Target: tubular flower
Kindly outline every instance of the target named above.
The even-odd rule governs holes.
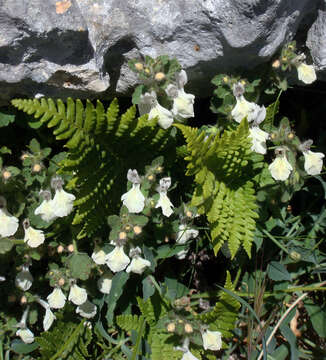
[[[29,271],[29,266],[27,265],[23,265],[22,267],[22,271],[18,273],[15,279],[15,283],[17,287],[24,291],[27,291],[32,286],[33,278],[33,277]]]
[[[269,165],[269,169],[273,178],[276,180],[279,180],[284,181],[288,178],[290,174],[293,169],[291,165],[288,161],[285,154],[282,155],[278,156],[277,156],[273,162]]]
[[[269,134],[266,132],[262,130],[257,126],[254,126],[249,129],[250,134],[249,137],[250,137],[252,141],[252,145],[251,150],[257,153],[262,154],[266,154],[267,150],[266,144],[266,140],[269,138]]]
[[[236,104],[231,113],[231,114],[235,121],[239,123],[245,118],[247,118],[248,122],[254,121],[260,111],[260,107],[256,104],[252,102],[248,102],[244,97],[242,94],[241,96],[237,97],[236,100]]]
[[[155,207],[156,208],[157,208],[161,207],[163,215],[169,217],[173,212],[172,208],[174,207],[167,195],[167,191],[171,184],[171,178],[169,177],[165,177],[167,178],[163,178],[160,180],[160,184],[158,189],[159,195],[160,196],[158,202]]]
[[[68,300],[72,302],[76,305],[80,305],[84,303],[87,299],[87,291],[84,289],[75,284],[73,284],[70,288],[69,297],[68,295]]]
[[[107,255],[106,259],[106,263],[109,268],[114,272],[118,272],[123,270],[126,268],[130,261],[129,257],[124,253],[124,251],[123,246],[116,245],[113,251],[112,251]]]
[[[88,318],[92,318],[96,315],[97,309],[97,307],[92,303],[88,300],[87,301],[77,307],[76,312],[76,313],[81,315],[81,316],[90,319]]]
[[[185,119],[189,118],[194,117],[194,102],[195,96],[191,94],[185,93],[184,89],[180,89],[177,93],[177,96],[173,99],[173,103],[172,114],[177,118]]]
[[[19,336],[24,343],[29,344],[34,342],[34,335],[32,331],[30,329],[26,328],[22,328],[17,330],[16,335]]]
[[[51,200],[51,195],[50,191],[45,190],[47,191],[41,191],[41,195],[42,195],[44,199],[42,203],[35,209],[34,214],[36,215],[40,215],[40,216],[44,221],[49,222],[57,218],[55,214],[55,210],[53,202],[53,200]]]
[[[323,159],[325,155],[322,153],[316,153],[309,150],[303,152],[304,158],[305,159],[304,166],[306,172],[310,175],[316,175],[320,174],[322,169],[323,163]]]
[[[6,208],[6,200],[2,197],[0,197],[0,236],[2,237],[6,237],[11,236],[15,234],[19,226],[17,218],[9,214],[9,213]]]
[[[51,327],[53,323],[56,318],[56,317],[53,313],[50,308],[47,308],[46,311],[43,321],[43,325],[44,331],[47,331]]]
[[[297,67],[298,77],[298,79],[305,83],[306,84],[310,84],[314,82],[317,79],[315,71],[313,66],[312,65],[308,65],[304,63],[300,63]]]
[[[35,229],[29,225],[29,221],[26,219],[23,224],[25,233],[24,240],[25,244],[26,242],[30,247],[35,248],[44,243],[45,239],[45,236],[42,230],[39,230]]]
[[[151,264],[150,261],[147,260],[141,257],[140,258],[141,251],[139,247],[135,247],[137,248],[131,250],[129,254],[130,257],[132,257],[132,260],[126,270],[127,273],[132,272],[139,274],[142,274],[146,268],[147,266],[148,268]]]
[[[183,224],[182,223],[179,227],[179,232],[178,230],[176,242],[178,244],[185,244],[188,240],[193,239],[195,239],[199,234],[198,230],[192,229],[191,228],[187,229],[187,225]],[[186,249],[179,251],[176,255],[177,258],[181,260],[185,258],[187,251]]]
[[[53,207],[54,215],[58,217],[64,217],[68,215],[72,212],[73,208],[73,203],[75,199],[75,195],[65,192],[62,188],[56,190],[55,195],[52,201],[53,201],[52,205]]]
[[[158,123],[163,129],[167,129],[168,128],[172,125],[173,121],[173,116],[172,112],[162,106],[157,102],[155,106],[151,108],[148,118],[150,120],[155,117],[158,117]]]
[[[93,253],[91,257],[96,264],[100,265],[104,265],[106,262],[106,254],[104,250],[97,248],[95,248]]]
[[[207,330],[203,332],[202,333],[203,346],[205,350],[210,350],[217,351],[221,349],[222,347],[222,336],[221,332],[217,331],[213,331]]]
[[[127,179],[132,182],[132,188],[126,193],[121,196],[121,200],[122,200],[124,205],[127,207],[129,212],[132,213],[139,213],[144,209],[145,203],[145,198],[140,189],[140,179],[138,175],[137,170],[134,170],[128,169]]]
[[[112,283],[112,278],[113,276],[111,272],[107,272],[100,277],[97,283],[100,292],[101,292],[105,294],[109,294],[111,289]]]
[[[66,296],[65,296],[60,288],[56,287],[52,292],[52,293],[48,295],[47,299],[50,307],[56,309],[60,309],[64,307],[66,299]]]

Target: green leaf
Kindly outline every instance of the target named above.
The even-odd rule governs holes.
[[[176,280],[176,279],[165,277],[165,283],[167,287],[167,297],[172,301],[178,298],[180,298],[184,296],[188,293],[189,289],[184,285]]]
[[[310,317],[310,320],[312,324],[314,329],[321,338],[325,338],[326,336],[326,311],[325,307],[321,307],[318,305],[314,304],[312,300],[308,299],[304,301],[304,303],[305,307]]]
[[[268,265],[267,272],[267,273],[270,279],[276,281],[282,281],[286,280],[291,281],[291,276],[283,264],[278,263],[280,262],[273,261]]]
[[[143,300],[145,301],[153,295],[155,291],[155,288],[149,276],[148,276],[142,281],[143,293]]]
[[[12,341],[11,345],[11,349],[15,352],[19,354],[28,354],[35,350],[39,347],[39,344],[36,342],[30,344],[26,344],[20,340],[16,339]]]
[[[112,325],[114,312],[117,302],[122,294],[123,293],[123,289],[125,284],[129,278],[129,273],[123,272],[125,271],[121,271],[117,273],[116,273],[112,279],[112,284],[110,292],[105,298],[105,302],[107,303],[107,309],[106,318],[109,326]]]
[[[35,138],[30,141],[29,148],[34,154],[40,152],[41,150],[39,142],[38,142]]]
[[[132,96],[132,103],[136,105],[137,104],[139,104],[141,95],[142,95],[144,87],[144,85],[138,85],[135,89]]]
[[[12,240],[8,238],[4,238],[0,239],[0,254],[5,254],[5,253],[10,251],[12,248],[14,244]]]
[[[15,120],[15,115],[5,113],[1,112],[0,113],[0,127],[4,127],[9,125],[9,124],[14,122]]]
[[[78,253],[71,255],[67,260],[67,264],[71,273],[71,277],[83,280],[87,280],[91,271],[92,263],[92,261],[90,257],[85,253]]]

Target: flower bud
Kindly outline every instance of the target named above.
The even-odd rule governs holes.
[[[146,67],[145,72],[146,74],[150,74],[150,70],[147,68]]]
[[[150,175],[146,178],[150,181],[153,181],[155,179],[153,175]]]
[[[186,215],[188,218],[192,218],[193,215],[191,211],[188,210],[186,213]]]
[[[186,323],[184,327],[185,332],[188,334],[193,332],[193,328],[191,324],[190,323]]]
[[[292,260],[295,261],[300,261],[301,259],[301,254],[295,251],[291,251],[289,255]]]
[[[125,240],[127,236],[126,232],[123,231],[119,233],[119,240]]]
[[[27,298],[24,294],[20,299],[20,302],[22,305],[27,303]]]
[[[223,81],[224,83],[228,83],[229,79],[226,75],[224,78],[223,76]]]
[[[72,253],[74,250],[74,248],[73,244],[69,244],[71,245],[67,245],[69,246],[67,247],[68,251]]]
[[[131,226],[130,225],[126,225],[125,228],[125,229],[127,232],[131,230]]]
[[[136,70],[140,71],[143,70],[143,64],[141,63],[136,63],[135,66]]]
[[[63,286],[65,283],[65,282],[64,278],[61,278],[58,280],[58,284],[59,286]]]
[[[137,225],[138,226],[134,226],[133,230],[136,235],[140,234],[142,232],[142,228],[141,227]]]
[[[276,133],[272,133],[271,135],[270,133],[270,138],[271,140],[275,140],[277,136]]]
[[[174,322],[172,322],[168,324],[167,327],[167,331],[170,332],[174,332],[176,327]]]
[[[57,247],[57,251],[59,254],[63,252],[64,251],[64,247],[61,245],[60,245]]]
[[[289,140],[292,140],[294,137],[295,136],[293,132],[290,132],[287,136]]]
[[[165,78],[165,74],[163,72],[159,72],[155,74],[155,80],[157,81],[161,81]]]
[[[33,172],[37,173],[41,171],[42,167],[42,165],[37,163],[33,165],[32,170]]]
[[[272,67],[275,69],[279,68],[281,64],[280,63],[279,59],[277,59],[272,63]]]
[[[31,156],[29,153],[25,152],[21,155],[20,159],[23,161]]]
[[[5,169],[4,169],[2,173],[2,176],[4,180],[8,180],[12,175],[10,171]]]

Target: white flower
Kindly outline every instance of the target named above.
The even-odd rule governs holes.
[[[195,239],[198,235],[199,234],[198,230],[192,229],[187,229],[187,225],[183,224],[182,223],[179,227],[179,232],[178,230],[177,236],[176,243],[181,244],[185,244],[188,240],[193,239]],[[187,253],[187,250],[185,249],[180,251],[176,254],[176,257],[181,260],[184,259]]]
[[[95,248],[95,249],[91,256],[94,262],[99,265],[102,265],[106,263],[106,254],[104,250],[97,248]]]
[[[266,144],[266,140],[269,138],[269,134],[266,132],[262,130],[257,126],[253,126],[253,127],[249,129],[250,134],[249,136],[251,139],[252,143],[251,150],[257,153],[262,154],[266,154],[267,150]]]
[[[148,119],[150,120],[155,117],[158,117],[158,123],[163,129],[167,129],[168,128],[172,125],[173,121],[173,116],[172,112],[162,106],[157,102],[157,104],[153,107],[151,109],[149,113]]]
[[[104,274],[98,279],[98,280],[97,284],[100,292],[104,293],[105,294],[109,294],[111,289],[112,283],[112,277],[113,277],[112,273],[108,272]]]
[[[97,310],[97,307],[92,303],[88,300],[86,302],[76,308],[76,313],[81,315],[81,316],[90,319],[88,318],[93,318],[96,314]]]
[[[34,342],[34,335],[32,331],[27,328],[17,329],[16,335],[19,336],[24,343],[29,344]]]
[[[60,217],[64,217],[68,215],[72,212],[73,208],[73,203],[76,197],[72,194],[65,192],[62,188],[58,188],[55,192],[55,195],[52,201],[53,201],[53,207],[55,216]]]
[[[317,79],[315,71],[313,66],[312,65],[308,65],[304,63],[300,63],[297,67],[298,77],[298,79],[305,83],[306,84],[310,84],[314,82]]]
[[[35,248],[44,243],[45,239],[45,237],[43,231],[41,230],[34,229],[33,227],[29,226],[27,228],[24,226],[25,235],[24,238],[24,242],[28,244],[30,247]]]
[[[194,117],[194,105],[193,107],[195,96],[191,94],[185,93],[184,89],[183,88],[177,91],[177,95],[173,100],[172,114],[176,117],[178,118],[185,119],[189,118]]]
[[[222,347],[222,336],[221,332],[217,331],[213,331],[207,330],[203,332],[202,331],[203,346],[205,350],[210,350],[217,351],[221,349]]]
[[[242,95],[236,98],[236,104],[231,113],[231,114],[235,121],[239,123],[245,118],[247,118],[248,122],[255,120],[261,111],[259,106],[253,102],[249,102],[245,99],[243,95]]]
[[[167,177],[160,179],[160,181],[158,190],[159,194],[159,198],[158,202],[155,207],[156,208],[162,207],[162,214],[168,217],[173,213],[172,207],[174,207],[173,205],[167,196],[167,191],[171,184],[171,179],[170,177]]]
[[[123,246],[116,245],[113,251],[110,252],[106,257],[106,263],[109,268],[114,272],[118,272],[124,270],[131,260],[129,258],[124,252]]]
[[[136,183],[137,184],[134,183],[129,191],[121,196],[121,200],[122,200],[124,205],[127,207],[129,212],[132,213],[140,213],[144,208],[145,202],[145,198],[140,189],[140,184]]]
[[[181,360],[199,360],[198,358],[193,355],[190,351],[191,350],[186,350],[188,351],[184,352],[183,357],[182,356]]]
[[[303,152],[304,157],[305,161],[304,166],[306,172],[310,175],[316,175],[320,174],[322,169],[323,163],[323,159],[325,155],[322,153],[316,153],[309,150]]]
[[[51,308],[60,309],[64,307],[66,299],[66,296],[65,296],[60,288],[56,287],[51,294],[48,295],[47,299]]]
[[[56,318],[56,317],[53,313],[50,308],[46,308],[46,312],[43,321],[43,325],[44,331],[47,331],[52,326],[53,322]]]
[[[15,283],[17,287],[24,291],[27,291],[32,286],[33,278],[33,277],[29,271],[29,267],[25,265],[22,267],[22,271],[18,273],[15,279]]]
[[[76,284],[73,284],[70,288],[69,297],[68,295],[68,300],[72,302],[76,305],[80,305],[84,303],[87,299],[87,291]]]
[[[15,234],[19,226],[17,218],[9,214],[6,208],[0,208],[0,236],[2,237],[6,237],[11,236]]]
[[[293,169],[291,165],[288,161],[284,153],[283,155],[279,156],[277,156],[273,162],[269,165],[269,169],[273,178],[276,180],[279,180],[284,181],[288,178],[290,174]]]
[[[142,258],[138,255],[137,255],[135,256],[134,256],[130,264],[127,268],[126,271],[127,273],[132,272],[139,274],[142,274],[146,268],[147,266],[148,268],[151,264],[150,261],[147,260]]]
[[[36,215],[40,215],[41,219],[47,222],[49,222],[57,218],[57,217],[55,214],[55,209],[54,205],[53,200],[47,200],[45,199],[35,210],[34,214]]]

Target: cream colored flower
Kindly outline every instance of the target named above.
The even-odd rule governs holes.
[[[144,208],[145,202],[145,198],[140,189],[140,184],[136,183],[137,184],[132,184],[132,188],[126,193],[121,196],[121,200],[122,200],[124,205],[127,207],[129,212],[132,213],[140,213]]]
[[[172,208],[174,207],[167,195],[167,191],[171,184],[171,179],[170,177],[167,177],[160,179],[160,181],[158,190],[159,194],[159,198],[158,202],[155,207],[156,208],[157,208],[161,207],[163,215],[169,217],[173,212]]]
[[[73,284],[70,288],[69,297],[68,295],[68,300],[72,302],[76,305],[80,305],[84,303],[87,299],[87,291],[76,284]]]
[[[86,318],[92,318],[95,316],[97,311],[97,307],[92,303],[88,300],[86,302],[76,308],[76,313]]]
[[[34,214],[36,215],[40,215],[41,219],[47,222],[49,222],[57,218],[57,217],[55,214],[55,210],[53,200],[47,200],[45,199],[35,210]]]
[[[98,279],[97,286],[98,284],[99,291],[105,294],[109,294],[111,289],[112,283],[113,274],[110,272],[108,272],[104,274]]]
[[[149,120],[156,117],[158,118],[158,123],[163,129],[167,129],[168,128],[172,125],[173,121],[173,116],[172,112],[162,106],[157,102],[155,106],[151,108],[148,117]]]
[[[323,163],[323,159],[325,155],[322,153],[316,153],[309,150],[303,152],[304,157],[305,161],[304,166],[306,172],[310,175],[316,175],[320,174],[322,169]]]
[[[19,336],[24,343],[29,344],[34,342],[34,335],[32,331],[27,328],[17,329],[16,335]]]
[[[94,251],[91,256],[94,262],[99,265],[104,265],[106,262],[106,254],[104,250],[97,248],[95,248]]]
[[[58,188],[55,192],[55,195],[52,201],[53,201],[53,207],[55,216],[60,217],[64,217],[68,215],[72,212],[73,208],[73,203],[76,197],[72,194],[65,192],[62,188]]]
[[[137,255],[135,256],[134,256],[130,264],[127,268],[126,271],[127,273],[131,272],[139,274],[142,274],[146,268],[147,267],[151,266],[151,265],[150,261],[147,260],[142,258],[138,255]]]
[[[44,243],[45,239],[45,236],[42,230],[37,230],[30,226],[27,227],[26,228],[24,224],[25,237],[24,235],[24,242],[28,244],[29,247],[35,248]]]
[[[17,218],[9,214],[6,208],[0,208],[0,236],[2,237],[6,237],[11,236],[15,234],[19,226]]]
[[[49,330],[53,323],[56,318],[56,317],[53,313],[50,308],[46,308],[46,312],[43,321],[43,325],[44,331],[45,331]]]
[[[300,63],[297,67],[298,77],[298,79],[305,83],[305,84],[309,84],[313,83],[317,79],[315,71],[313,66],[312,65],[308,65],[304,63]]]
[[[199,234],[198,230],[187,228],[187,225],[183,224],[182,223],[179,227],[179,230],[177,234],[176,243],[179,244],[185,244],[188,240],[193,239],[195,239]],[[176,254],[176,257],[181,260],[185,258],[188,250],[187,249],[183,249]]]
[[[177,118],[185,119],[189,118],[194,117],[194,102],[195,96],[191,94],[185,93],[184,89],[182,88],[177,91],[177,95],[173,100],[172,114]]]
[[[254,126],[249,129],[250,134],[249,136],[251,139],[252,143],[251,150],[257,153],[262,154],[266,154],[267,150],[266,144],[266,140],[269,138],[269,134],[266,132],[262,130],[257,126]]]
[[[291,165],[288,161],[285,154],[284,154],[280,156],[277,156],[273,162],[269,165],[269,169],[273,178],[277,180],[285,181],[289,177],[291,172],[293,169]]]
[[[184,352],[183,357],[182,356],[181,360],[199,360],[198,358],[193,355],[190,351],[191,350],[186,350],[188,351]]]
[[[18,273],[15,279],[15,283],[17,287],[24,291],[27,291],[32,286],[33,278],[33,277],[29,271],[29,267],[25,265],[22,267],[22,271]]]
[[[217,331],[213,331],[207,330],[203,332],[202,333],[203,346],[205,350],[210,350],[217,351],[221,349],[222,347],[222,336],[221,332]]]
[[[50,307],[56,309],[60,309],[64,307],[66,299],[66,297],[63,293],[61,289],[58,287],[56,287],[52,292],[52,293],[48,295],[47,299]]]
[[[235,121],[239,123],[245,118],[247,118],[247,121],[250,122],[254,120],[257,116],[260,110],[260,107],[256,104],[252,102],[248,102],[244,97],[242,94],[241,96],[237,97],[236,100],[236,104],[231,113],[231,114]]]
[[[129,257],[124,253],[124,251],[123,246],[116,245],[113,251],[112,251],[107,255],[106,259],[106,263],[109,268],[114,272],[118,272],[123,270],[126,268],[130,261]]]

